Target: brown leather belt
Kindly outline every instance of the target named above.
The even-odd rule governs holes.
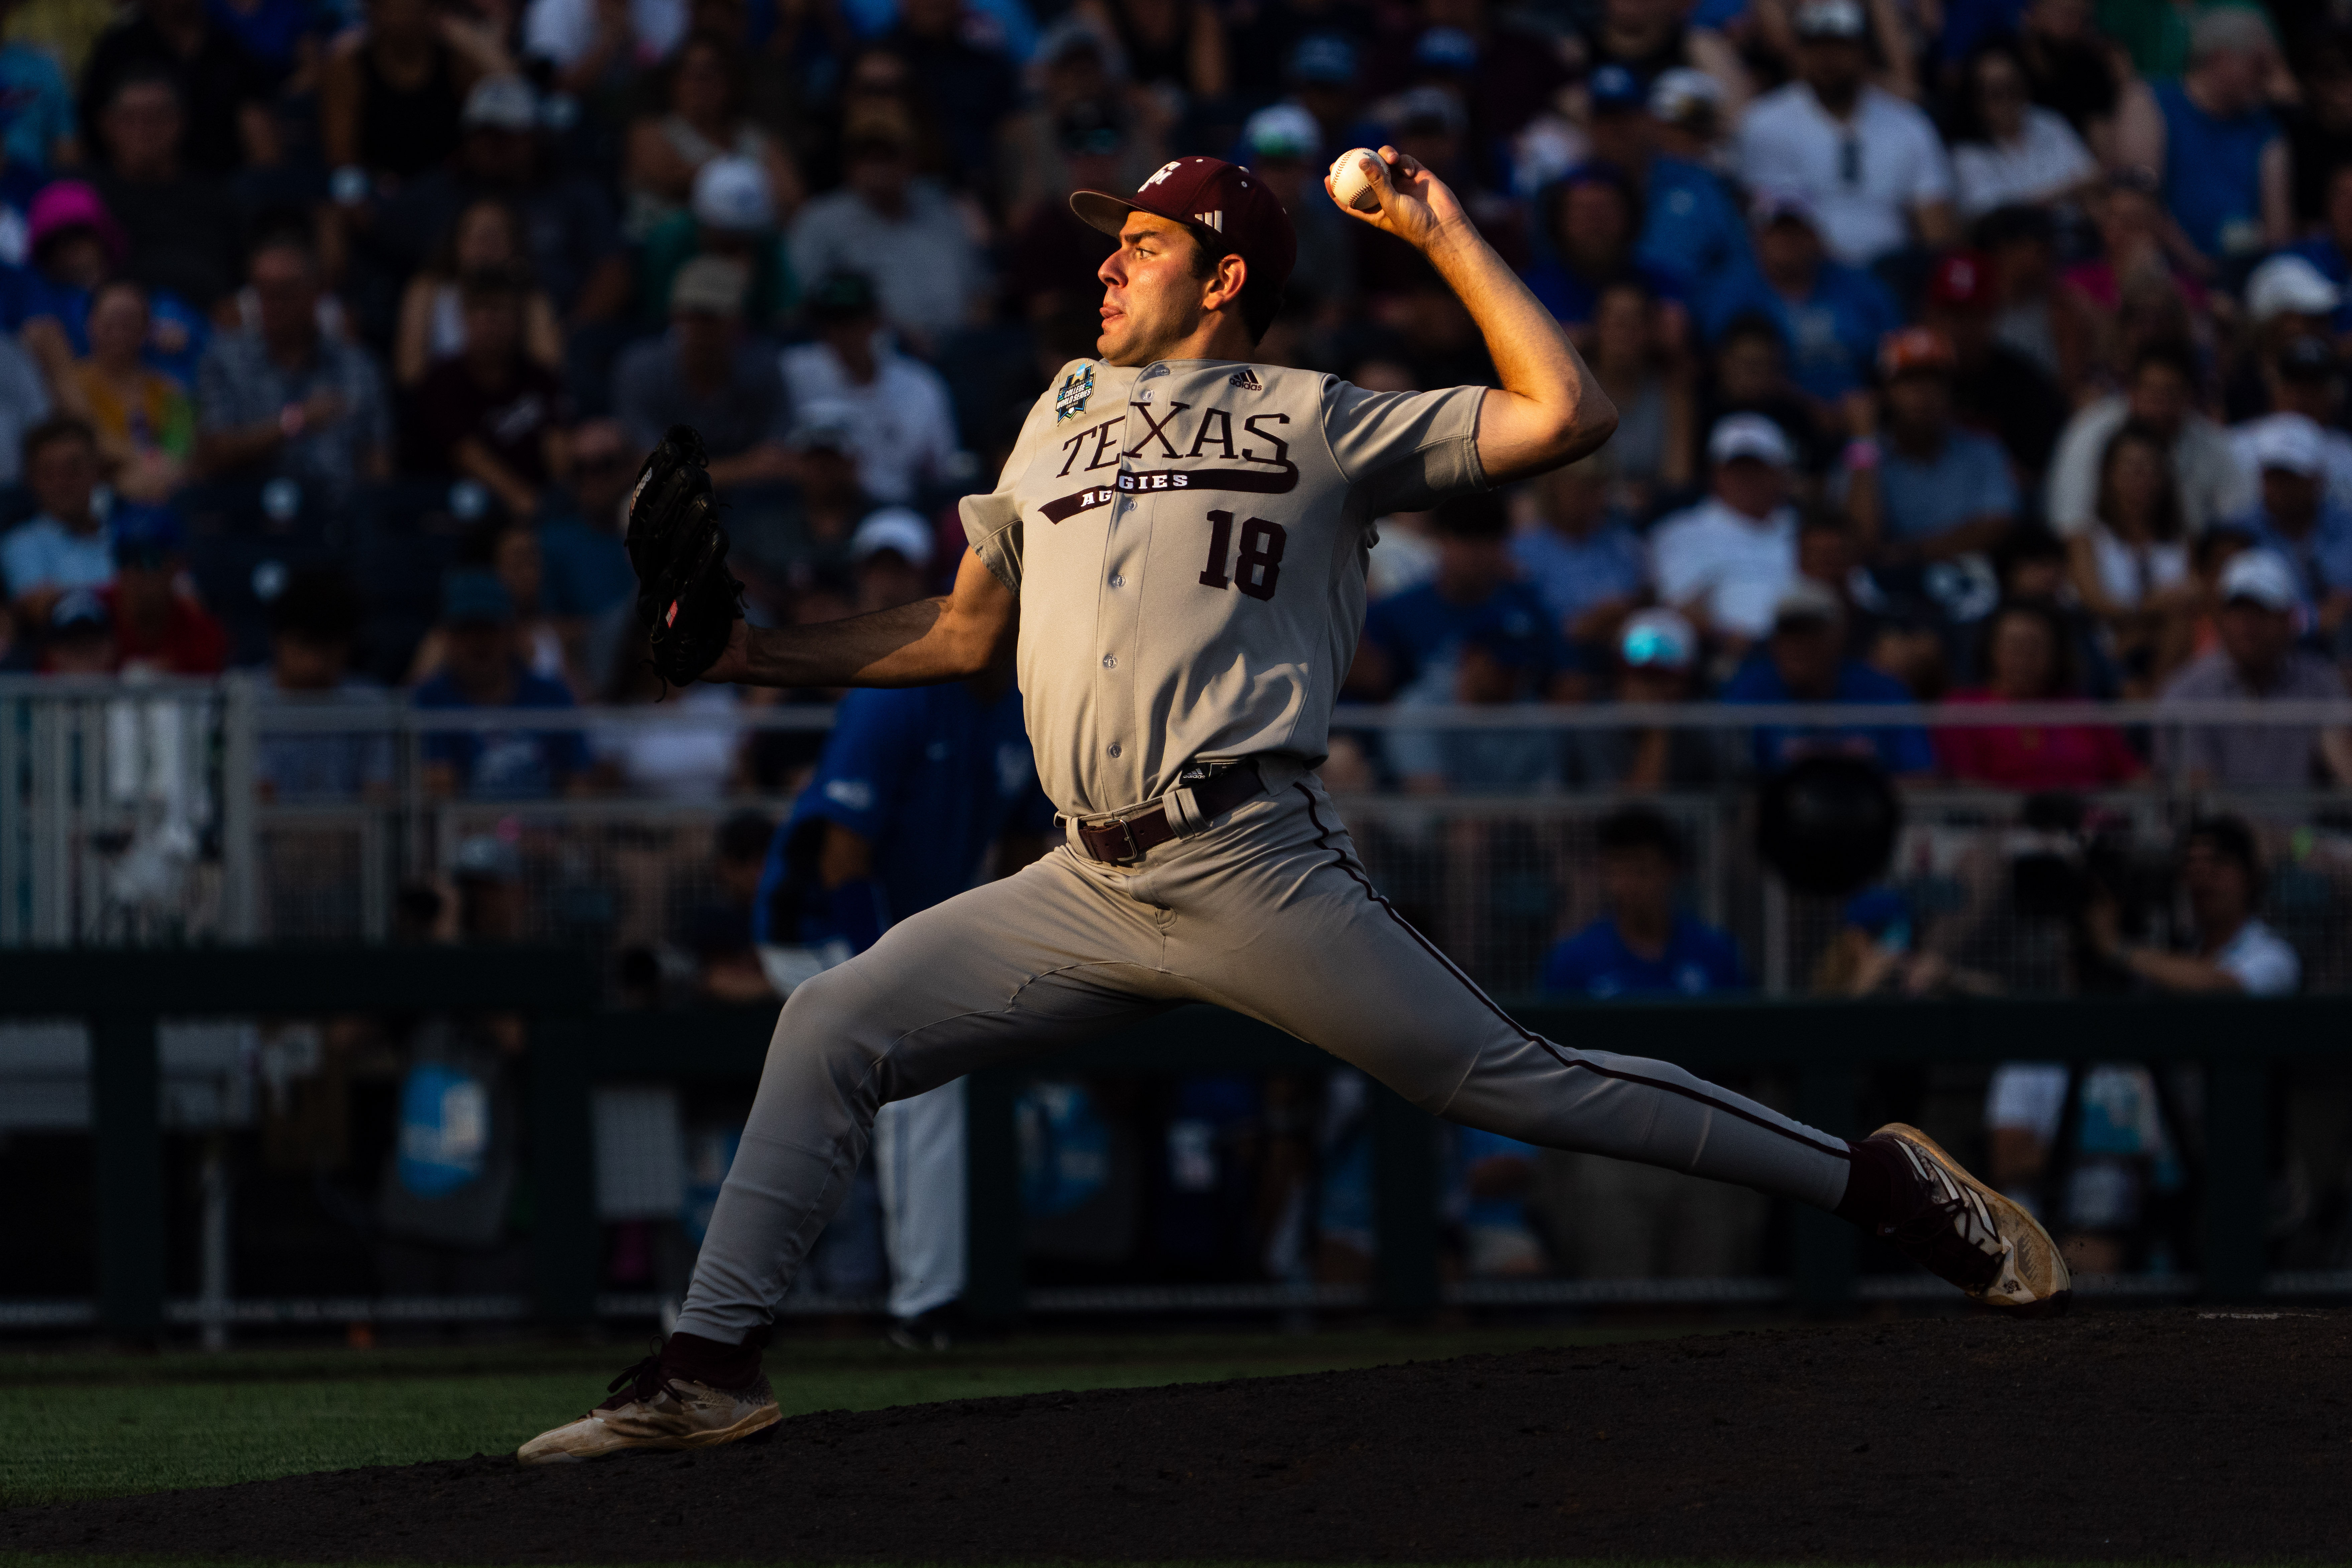
[[[1163,803],[1156,803],[1122,817],[1095,824],[1078,823],[1076,837],[1084,850],[1094,859],[1116,866],[1139,862],[1150,850],[1181,836]],[[1191,786],[1197,816],[1203,822],[1227,812],[1263,793],[1264,784],[1255,759],[1245,759]]]

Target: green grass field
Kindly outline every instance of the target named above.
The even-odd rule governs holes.
[[[624,1343],[599,1347],[169,1353],[144,1357],[0,1354],[0,1427],[13,1436],[0,1449],[0,1507],[222,1484],[310,1471],[500,1453],[596,1403],[609,1376],[643,1352]],[[1542,1344],[1619,1340],[1681,1331],[1576,1331],[1536,1328],[1413,1335],[1370,1332],[1097,1337],[1029,1336],[931,1354],[912,1354],[872,1340],[789,1339],[769,1352],[768,1369],[786,1415],[1035,1392],[1150,1385],[1358,1367]]]

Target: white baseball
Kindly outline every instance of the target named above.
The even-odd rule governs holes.
[[[1330,166],[1329,173],[1335,195],[1339,204],[1360,213],[1370,214],[1380,211],[1381,200],[1374,177],[1381,165],[1379,154],[1360,146],[1339,155]]]

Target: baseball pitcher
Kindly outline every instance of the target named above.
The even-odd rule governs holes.
[[[916,685],[969,678],[1013,657],[1041,781],[1066,829],[1062,845],[1016,875],[966,892],[890,928],[869,951],[798,987],[782,1011],[747,1129],[715,1211],[677,1330],[659,1352],[616,1378],[605,1405],[522,1447],[526,1464],[730,1442],[779,1419],[760,1361],[774,1309],[859,1164],[878,1106],[1192,1002],[1223,1005],[1319,1045],[1435,1114],[1530,1142],[1664,1165],[1805,1202],[1870,1227],[1980,1301],[2054,1310],[2067,1297],[2068,1273],[2041,1226],[1911,1128],[1894,1126],[1852,1144],[1662,1063],[1580,1050],[1522,1029],[1379,895],[1317,777],[1336,692],[1361,630],[1373,519],[1545,472],[1601,445],[1616,414],[1555,321],[1476,231],[1452,192],[1414,160],[1384,147],[1369,170],[1378,203],[1349,212],[1423,253],[1476,320],[1502,384],[1372,394],[1325,374],[1250,363],[1297,256],[1289,217],[1250,170],[1202,156],[1167,163],[1129,197],[1082,190],[1070,199],[1079,217],[1119,240],[1105,264],[1097,357],[1066,364],[1033,408],[994,489],[961,503],[970,548],[950,595],[840,623],[755,631],[741,621],[692,433],[672,432],[640,478],[630,537],[654,660],[671,677],[805,688]]]

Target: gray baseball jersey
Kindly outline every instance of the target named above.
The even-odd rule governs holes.
[[[1311,373],[1197,360],[1125,369],[1083,361],[1066,366],[1030,416],[997,489],[962,507],[972,549],[1020,598],[1019,673],[1037,766],[1048,794],[1071,816],[1116,812],[1168,793],[1192,760],[1254,757],[1264,792],[1123,866],[1095,861],[1066,844],[1020,871],[893,925],[869,951],[796,988],[784,1007],[740,1148],[718,1201],[678,1328],[729,1343],[772,1319],[810,1245],[847,1190],[882,1105],[918,1096],[982,1066],[1018,1060],[1186,1002],[1210,1002],[1276,1025],[1358,1066],[1434,1114],[1540,1144],[1662,1164],[1832,1208],[1843,1194],[1852,1159],[1845,1143],[1666,1064],[1576,1049],[1521,1028],[1376,893],[1311,765],[1322,758],[1331,707],[1360,628],[1371,518],[1484,483],[1474,440],[1483,389],[1378,395]]]
[[[1371,393],[1317,372],[1209,361],[1162,362],[1138,368],[1073,360],[1031,411],[994,491],[962,502],[962,520],[974,552],[1021,599],[1019,681],[1045,794],[1072,816],[1112,813],[1162,795],[1189,762],[1274,754],[1313,767],[1326,755],[1329,715],[1361,629],[1373,519],[1483,485],[1475,436],[1484,388],[1464,386],[1433,393]]]

